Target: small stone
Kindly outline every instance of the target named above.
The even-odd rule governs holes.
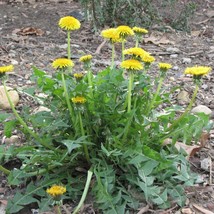
[[[204,158],[206,159],[201,160],[201,169],[208,171],[210,166],[210,159],[208,158]]]
[[[194,113],[203,113],[207,115],[211,115],[212,114],[212,110],[206,106],[204,105],[199,105],[195,107],[194,107],[191,112]]]
[[[16,135],[13,135],[9,138],[5,138],[4,143],[7,144],[15,144],[20,143],[20,137]]]
[[[169,81],[173,81],[174,83],[175,79],[174,77],[170,77],[169,79],[171,80]]]
[[[13,59],[11,59],[11,64],[14,65],[18,65],[19,64],[18,61],[17,61]]]
[[[179,53],[180,51],[178,48],[174,47],[170,47],[166,49],[167,52],[174,53]]]
[[[5,93],[4,88],[3,86],[0,86],[0,108],[3,109],[11,109],[11,108]],[[15,107],[18,104],[19,100],[19,96],[17,92],[17,91],[14,90],[10,87],[6,87],[8,91],[8,93],[12,102],[14,105]]]
[[[178,57],[178,54],[172,54],[171,53],[170,58],[172,58],[174,59]]]
[[[39,106],[39,107],[35,109],[33,113],[35,114],[41,112],[45,112],[43,111],[48,112],[52,111],[48,108],[43,106]]]
[[[179,67],[177,66],[175,66],[171,69],[177,71],[179,70]]]
[[[189,103],[190,100],[188,92],[183,90],[184,91],[182,91],[178,94],[177,99],[179,104],[185,104]]]
[[[190,64],[192,62],[191,58],[183,58],[182,61],[183,64]]]
[[[68,45],[67,47],[67,44],[65,44],[57,46],[61,49],[67,49]]]

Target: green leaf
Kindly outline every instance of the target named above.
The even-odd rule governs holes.
[[[17,169],[15,169],[11,171],[8,177],[8,183],[11,185],[18,185],[22,183],[24,181],[22,180],[25,176],[26,178],[26,173],[24,171]]]
[[[11,138],[12,132],[16,126],[17,121],[15,120],[9,120],[11,121],[4,122],[4,132],[5,136],[9,138],[10,136]]]
[[[0,122],[2,122],[7,119],[12,117],[10,116],[13,116],[13,114],[9,113],[0,113]]]

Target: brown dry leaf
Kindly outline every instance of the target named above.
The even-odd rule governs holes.
[[[6,200],[0,200],[0,204],[5,205],[3,206],[7,206],[8,201]]]
[[[157,36],[155,34],[151,33],[149,37],[145,38],[144,37],[144,42],[147,43],[151,42],[152,43],[156,45],[167,44],[174,44],[174,42],[170,40],[165,36],[167,35]]]
[[[141,214],[146,213],[149,209],[149,205],[145,205],[147,206],[145,207],[140,208],[140,211],[136,214]]]
[[[198,30],[196,31],[191,31],[191,36],[196,37],[200,36],[202,32],[203,31]]]
[[[31,35],[42,36],[44,33],[45,32],[41,30],[41,29],[33,27],[26,27],[28,28],[24,28],[17,30],[19,29],[15,29],[14,32],[17,34],[24,35],[22,36]]]
[[[202,132],[199,142],[200,142],[201,147],[205,147],[208,142],[208,141],[210,137],[210,133],[204,132]]]
[[[201,146],[195,145],[190,146],[180,142],[176,142],[175,145],[175,146],[178,150],[183,149],[187,154],[187,159],[189,159],[191,157],[197,152],[201,149]]]
[[[189,208],[182,208],[181,212],[183,213],[181,214],[193,214],[192,210]]]
[[[198,211],[202,212],[204,214],[214,214],[213,212],[206,209],[196,204],[192,204],[193,207]]]

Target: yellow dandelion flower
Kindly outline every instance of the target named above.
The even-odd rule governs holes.
[[[84,104],[86,102],[86,98],[85,98],[81,96],[78,96],[74,97],[71,99],[73,103],[78,104]]]
[[[135,33],[141,35],[149,33],[147,32],[149,31],[144,28],[137,27],[133,27],[132,29],[134,32]]]
[[[171,68],[172,68],[172,65],[167,63],[159,63],[159,68],[164,71],[166,71]]]
[[[58,197],[62,195],[66,192],[66,188],[62,186],[58,185],[52,185],[54,186],[50,186],[52,187],[46,190],[46,191],[50,196],[54,197]]]
[[[65,30],[66,30],[70,31],[79,29],[81,25],[79,21],[80,20],[78,20],[75,18],[71,16],[68,16],[64,17],[60,19],[58,25],[59,23],[59,27]]]
[[[134,71],[134,70],[138,71],[136,70],[142,70],[143,68],[142,63],[141,65],[140,61],[133,59],[128,59],[130,60],[126,60],[121,63],[121,67],[125,69]]]
[[[73,67],[74,65],[73,61],[69,59],[65,58],[59,58],[55,60],[54,60],[52,64],[53,68],[58,69],[62,69],[68,67]]]
[[[144,54],[141,58],[144,63],[151,63],[155,61],[155,58],[149,54]]]
[[[83,73],[75,73],[74,76],[76,79],[82,79],[84,75]]]
[[[87,62],[91,60],[92,59],[92,55],[85,55],[81,57],[80,57],[79,61],[82,62]]]
[[[128,36],[134,35],[134,34],[133,30],[128,26],[122,25],[116,28],[118,35],[119,33],[120,38],[124,39],[125,38]]]
[[[211,67],[203,66],[196,66],[192,67],[189,67],[185,69],[184,73],[186,74],[190,74],[196,76],[202,76],[208,74],[212,69]]]
[[[112,43],[121,42],[122,42],[121,38],[120,38],[119,34],[116,29],[117,28],[111,28],[104,30],[101,32],[101,36],[104,38],[109,39]]]
[[[123,54],[126,55],[131,55],[136,57],[140,57],[140,58],[147,53],[148,55],[148,52],[147,52],[141,48],[135,47],[134,48],[130,48],[123,51]]]
[[[14,67],[13,65],[10,65],[6,66],[0,66],[0,73],[4,73],[8,72],[13,71]]]

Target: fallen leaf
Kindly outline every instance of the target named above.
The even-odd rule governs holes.
[[[193,214],[192,210],[189,208],[182,208],[181,212],[183,213],[181,214]]]
[[[194,145],[189,146],[191,145],[187,145],[185,144],[180,142],[177,142],[176,141],[175,146],[178,150],[183,149],[187,154],[187,159],[189,159],[191,157],[202,148],[200,147],[202,146]]]
[[[200,36],[202,32],[199,30],[195,31],[191,31],[191,36],[196,37]]]
[[[152,43],[156,45],[165,44],[174,44],[174,42],[170,40],[165,36],[167,35],[157,36],[152,33],[151,33],[149,37],[145,38],[144,37],[144,42],[147,43],[151,42]]]
[[[214,17],[214,10],[210,10],[206,12],[206,15],[211,18]]]
[[[214,214],[213,212],[206,209],[196,204],[192,204],[193,207],[204,214]]]
[[[12,32],[18,34],[25,36],[26,35],[31,35],[42,36],[44,33],[45,32],[41,30],[41,29],[33,27],[26,27],[28,28],[16,29]]]
[[[201,136],[199,141],[201,145],[201,147],[205,147],[208,142],[210,137],[210,133],[204,132],[202,132]]]
[[[7,206],[7,202],[9,201],[5,200],[0,200],[0,204],[5,205],[3,206]]]

